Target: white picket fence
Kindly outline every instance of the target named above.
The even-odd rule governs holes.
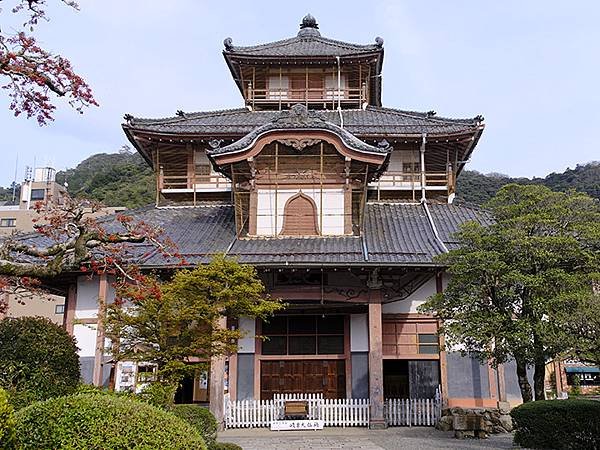
[[[434,398],[424,399],[386,399],[384,402],[384,416],[388,426],[434,426],[441,416],[441,397],[439,387]]]
[[[294,400],[308,401],[308,419],[315,420],[323,420],[325,426],[335,426],[339,427],[354,426],[368,426],[369,420],[369,399],[324,399],[322,394],[282,394],[277,396],[272,400],[252,400],[228,401],[225,410],[225,427],[230,428],[244,428],[269,427],[273,420],[282,420],[284,416],[285,401]]]
[[[369,399],[324,399],[322,394],[281,394],[275,396],[273,400],[253,400],[227,401],[225,409],[225,428],[248,428],[269,427],[272,421],[284,419],[285,401],[299,400],[308,402],[308,419],[315,420],[323,420],[325,426],[343,427],[360,426],[368,426],[370,414],[370,404]],[[426,399],[385,399],[384,404],[384,418],[389,426],[434,426],[441,415],[441,397],[438,390],[434,398]]]

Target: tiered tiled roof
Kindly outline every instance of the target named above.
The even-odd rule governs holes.
[[[435,116],[431,113],[426,113],[379,107],[369,106],[365,109],[350,109],[342,110],[343,124],[346,131],[359,136],[379,136],[384,135],[395,136],[418,135],[425,133],[432,135],[448,135],[476,132],[483,119],[479,116],[468,119],[453,119]],[[279,115],[281,111],[250,111],[244,108],[215,111],[188,113],[173,117],[158,119],[131,118],[124,126],[125,130],[132,130],[163,134],[221,136],[242,136],[272,121]],[[319,111],[326,121],[341,126],[339,111]]]

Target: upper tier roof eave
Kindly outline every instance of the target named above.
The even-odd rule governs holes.
[[[369,106],[365,109],[348,109],[342,110],[345,126],[351,133],[364,135],[369,133],[364,131],[369,128],[379,128],[371,134],[378,135],[405,135],[410,136],[424,133],[436,135],[452,135],[475,131],[483,127],[483,119],[480,115],[469,119],[458,119],[436,116],[429,113],[402,110],[393,108]],[[246,134],[252,129],[270,122],[280,111],[251,111],[246,108],[229,109],[188,113],[183,113],[178,116],[157,119],[137,118],[127,115],[128,121],[122,126],[127,130],[160,134],[188,135],[192,134]],[[335,123],[339,118],[338,111],[324,111],[323,113],[332,117],[328,119]],[[401,128],[407,128],[404,133]]]

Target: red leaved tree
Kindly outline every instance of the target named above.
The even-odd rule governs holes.
[[[175,244],[165,237],[161,229],[145,222],[136,220],[125,214],[107,217],[98,216],[103,206],[97,202],[66,197],[60,204],[39,202],[34,206],[38,214],[35,223],[35,232],[23,235],[14,235],[3,240],[0,244],[0,292],[14,294],[18,297],[27,297],[44,290],[60,275],[71,272],[87,273],[91,275],[103,273],[114,274],[117,279],[125,283],[138,282],[142,280],[136,266],[138,261],[151,253],[159,252],[167,256],[182,259],[175,249]],[[7,305],[0,302],[0,313],[6,310]]]
[[[11,101],[9,106],[16,116],[24,113],[28,118],[35,117],[40,125],[44,125],[53,120],[53,114],[56,108],[52,101],[52,96],[65,97],[70,105],[82,114],[84,107],[98,106],[88,85],[74,70],[69,60],[42,48],[33,36],[29,35],[25,30],[32,32],[40,20],[48,20],[46,13],[47,0],[13,0],[6,8],[2,8],[7,0],[0,0],[0,17],[9,13],[24,17],[23,30],[12,34],[6,32],[4,28],[0,29],[0,76],[6,78],[4,82],[0,81],[2,88],[7,90]],[[59,0],[70,8],[78,9],[77,3],[70,0]]]

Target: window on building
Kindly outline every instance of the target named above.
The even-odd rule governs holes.
[[[55,314],[64,314],[65,308],[64,310],[65,306],[64,304],[57,304],[59,305],[55,305]]]
[[[0,220],[0,227],[16,227],[16,218],[3,218],[1,219]]]
[[[273,100],[288,99],[289,83],[289,78],[286,76],[273,75],[275,76],[269,76],[268,81],[268,92],[267,97]]]
[[[317,212],[315,202],[309,197],[301,193],[290,198],[287,202],[284,209],[284,217],[282,230],[280,234],[290,236],[310,236],[319,235],[317,220]]]
[[[44,200],[45,196],[45,190],[43,189],[32,189],[31,192],[31,196],[30,198],[32,201],[37,200]]]
[[[435,334],[418,334],[418,348],[420,354],[439,354],[438,336]]]
[[[347,86],[346,76],[343,73],[340,77],[339,90],[339,94],[338,91],[338,80],[337,75],[330,75],[326,76],[325,81],[325,98],[328,100],[337,100],[339,95],[340,100],[343,100],[347,98],[346,92]]]
[[[273,318],[268,322],[263,322],[262,334],[266,339],[262,344],[262,355],[328,355],[344,353],[344,318],[340,316],[278,316]]]

